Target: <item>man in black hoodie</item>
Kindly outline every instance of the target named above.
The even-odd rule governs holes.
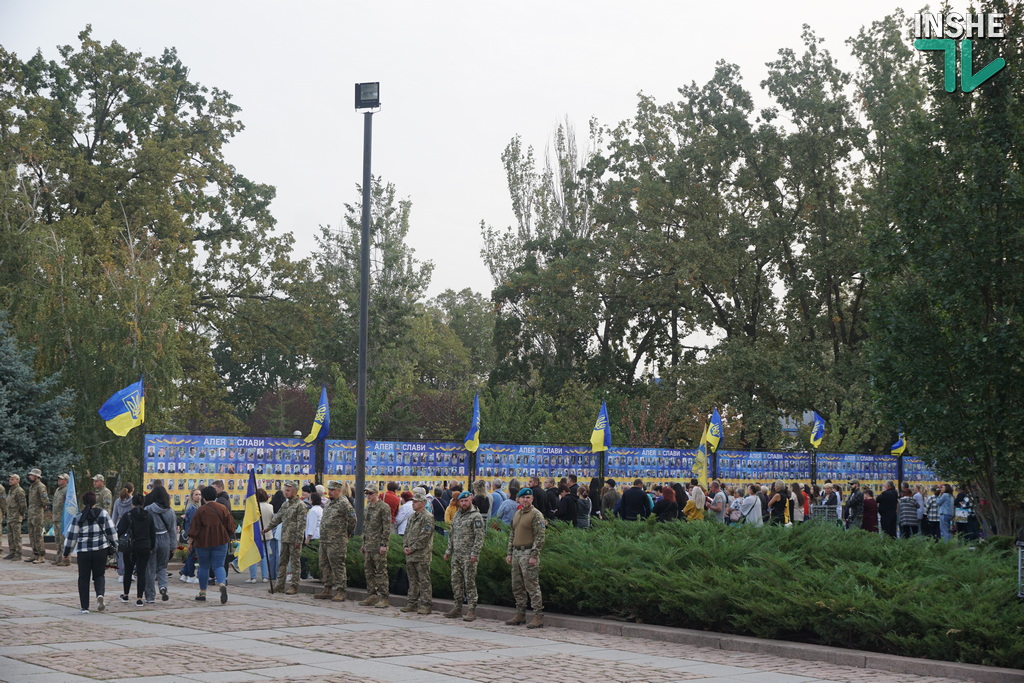
[[[876,500],[880,521],[880,525],[883,532],[894,538],[897,538],[898,518],[898,512],[899,498],[893,481],[887,481],[885,484],[885,490],[879,494]]]

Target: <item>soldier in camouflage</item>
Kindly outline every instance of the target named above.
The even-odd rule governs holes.
[[[69,565],[69,560],[61,554],[61,550],[64,544],[63,514],[65,505],[69,475],[65,473],[60,473],[57,478],[58,488],[55,490],[52,501],[52,522],[54,533],[55,546],[57,549],[57,556],[53,563],[58,566],[65,566]]]
[[[97,498],[96,507],[102,509],[106,510],[108,515],[112,515],[113,507],[113,497],[111,491],[105,487],[105,479],[103,474],[96,474],[93,478],[94,488],[94,492]]]
[[[451,558],[451,577],[454,600],[453,609],[443,615],[448,618],[456,618],[463,615],[462,606],[464,599],[468,604],[468,610],[463,621],[474,621],[476,617],[475,610],[478,598],[476,583],[478,557],[484,541],[486,529],[482,515],[472,503],[472,492],[466,491],[460,494],[457,501],[458,509],[453,518],[444,557],[447,562]]]
[[[306,517],[309,509],[297,494],[299,485],[293,481],[286,481],[283,485],[283,491],[286,501],[272,519],[267,528],[268,531],[282,525],[276,587],[270,587],[269,592],[282,592],[286,595],[298,594],[298,586],[301,573],[301,549],[305,537]],[[291,582],[285,590],[286,578],[291,573]]]
[[[389,607],[389,586],[387,566],[387,556],[391,527],[391,508],[380,499],[376,483],[371,482],[366,484],[364,491],[366,502],[364,510],[364,524],[361,551],[364,558],[364,570],[367,587],[367,598],[359,602],[360,605],[384,608]]]
[[[330,481],[327,486],[328,502],[323,512],[320,524],[319,553],[319,565],[324,589],[312,597],[319,599],[331,599],[338,602],[344,601],[346,596],[347,580],[346,564],[348,543],[356,527],[356,515],[353,507],[343,495],[342,482]]]
[[[427,499],[425,489],[416,487],[412,501],[413,513],[407,522],[403,539],[409,579],[408,604],[400,611],[427,615],[431,613],[432,603],[432,591],[430,568],[433,554],[434,520],[432,513],[426,510]]]
[[[520,505],[513,518],[508,544],[506,562],[512,566],[512,587],[516,604],[516,612],[513,618],[505,622],[508,625],[524,624],[528,597],[534,610],[533,620],[526,627],[531,628],[543,627],[543,607],[539,579],[540,551],[545,541],[545,524],[543,516],[533,505],[532,489],[524,488],[519,491],[517,499]]]
[[[6,488],[0,483],[0,524],[7,518],[7,497]],[[2,537],[0,537],[0,550],[2,550]]]
[[[29,488],[28,495],[28,533],[33,555],[31,559],[24,560],[38,565],[45,563],[45,550],[43,542],[43,530],[44,514],[50,503],[49,498],[45,484],[41,481],[42,472],[37,467],[28,473]]]
[[[9,477],[9,488],[7,496],[7,519],[9,552],[3,559],[15,560],[20,558],[22,553],[21,532],[22,523],[27,510],[27,504],[24,490],[20,484],[20,475],[12,473]]]

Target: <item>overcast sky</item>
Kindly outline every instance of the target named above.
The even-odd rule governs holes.
[[[559,121],[570,120],[584,139],[591,116],[607,126],[631,117],[639,91],[668,102],[684,84],[707,82],[720,58],[740,65],[747,88],[755,91],[780,47],[800,48],[801,24],[810,24],[846,68],[854,66],[843,41],[898,8],[897,0],[862,0],[851,2],[735,0],[722,4],[686,0],[469,2],[445,0],[281,2],[220,0],[160,2],[77,0],[0,0],[0,45],[26,59],[39,48],[49,58],[57,58],[56,45],[77,44],[77,33],[92,23],[94,38],[154,56],[173,45],[196,82],[231,92],[246,128],[225,150],[228,161],[247,177],[278,188],[272,208],[280,229],[296,235],[298,255],[309,254],[318,225],[339,223],[345,202],[354,202],[362,171],[362,118],[353,108],[353,83],[380,80],[382,108],[373,118],[373,172],[396,185],[399,195],[412,199],[410,242],[421,259],[436,263],[430,294],[468,287],[489,295],[492,283],[480,259],[480,220],[501,228],[514,222],[499,154],[516,133],[542,153]]]

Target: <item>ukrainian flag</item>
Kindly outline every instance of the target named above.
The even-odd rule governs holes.
[[[703,431],[700,443],[695,458],[694,464],[692,470],[692,476],[697,479],[700,486],[706,489],[708,484],[708,456],[707,445],[710,425],[707,425]]]
[[[98,412],[110,430],[118,436],[125,436],[132,428],[143,423],[145,418],[145,398],[142,377],[139,381],[115,393],[101,407]]]
[[[722,421],[717,408],[715,408],[710,422],[707,431],[706,441],[712,452],[716,452],[719,446],[723,433]]]
[[[902,455],[907,447],[906,439],[903,430],[899,428],[898,433],[898,439],[891,447],[891,455]]]
[[[480,442],[479,438],[480,434],[480,418],[479,393],[475,392],[472,422],[471,426],[465,437],[465,449],[469,452],[475,453],[479,446]]]
[[[325,384],[322,384],[322,390],[314,421],[309,435],[303,441],[307,443],[326,438],[329,428],[330,414]]]
[[[606,451],[611,445],[611,436],[609,420],[606,404],[603,400],[602,405],[591,435],[592,452]]]
[[[244,515],[238,553],[238,566],[240,570],[261,562],[265,552],[262,538],[261,517],[259,504],[256,498],[256,485],[255,470],[249,470],[249,480],[244,505]]]
[[[814,421],[810,441],[811,445],[815,448],[819,447],[825,432],[825,421],[815,410],[813,413]]]

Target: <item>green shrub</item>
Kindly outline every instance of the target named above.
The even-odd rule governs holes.
[[[1024,664],[1024,606],[1017,601],[1016,549],[1004,541],[985,542],[969,547],[956,543],[935,543],[923,537],[899,540],[859,531],[848,532],[831,525],[805,524],[790,528],[725,526],[709,522],[660,524],[651,522],[598,521],[590,531],[572,528],[556,522],[549,525],[541,562],[541,586],[550,611],[845,647],[917,657],[1021,668]],[[481,604],[512,605],[509,568],[505,561],[508,532],[489,528],[480,557],[478,587]],[[450,568],[442,559],[447,539],[437,534],[431,571],[434,597],[451,598]],[[366,586],[358,537],[351,539],[348,556],[349,585]],[[390,580],[405,564],[400,536],[394,536],[388,556]],[[314,552],[309,569],[317,567]]]

